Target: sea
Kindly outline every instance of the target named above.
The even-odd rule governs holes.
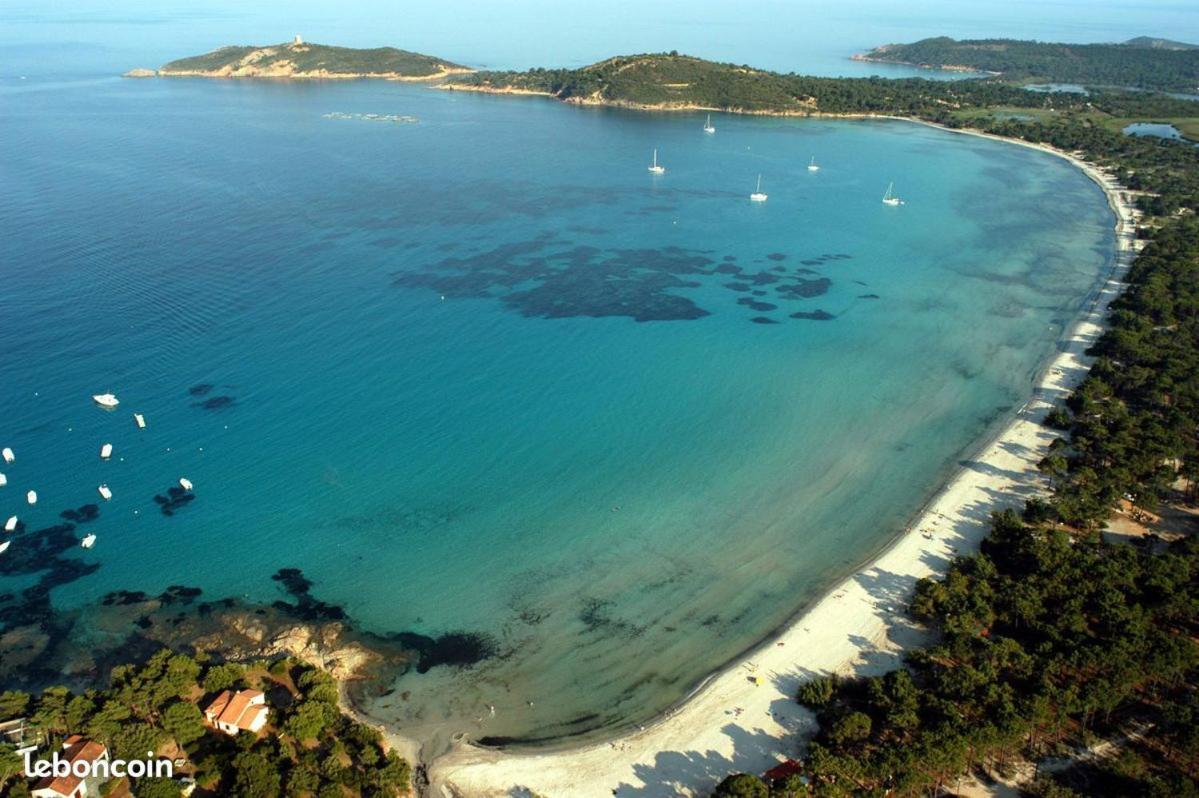
[[[894,538],[944,481],[1029,399],[1035,378],[1112,266],[1114,219],[1099,188],[1065,161],[1037,151],[904,122],[773,119],[713,114],[713,135],[698,113],[643,113],[368,81],[308,83],[118,78],[111,49],[70,47],[29,41],[0,61],[0,446],[15,450],[0,492],[0,516],[21,519],[8,558],[73,510],[97,543],[46,560],[54,608],[85,608],[117,589],[156,593],[177,584],[261,604],[285,598],[277,570],[299,568],[321,600],[342,608],[354,626],[381,634],[463,635],[477,643],[477,663],[410,671],[374,692],[363,710],[399,731],[442,744],[457,737],[535,744],[598,736],[648,721],[779,627]],[[41,566],[5,569],[0,561],[0,604],[46,577]],[[42,26],[41,38],[130,27],[84,20]],[[91,395],[112,391],[121,402],[113,412],[96,407]],[[903,206],[879,201],[891,185]],[[654,149],[665,174],[647,171]],[[768,202],[750,202],[759,179]]]

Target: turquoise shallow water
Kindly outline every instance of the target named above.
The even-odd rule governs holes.
[[[1111,215],[1098,188],[1061,160],[1029,150],[904,123],[714,118],[718,133],[705,137],[700,116],[640,114],[369,82],[324,85],[109,79],[6,91],[0,125],[0,219],[0,443],[18,451],[0,495],[0,515],[18,512],[33,528],[53,524],[60,510],[95,500],[95,485],[107,481],[116,495],[93,524],[97,547],[71,554],[100,568],[53,591],[57,607],[82,606],[117,588],[155,592],[177,583],[267,602],[281,597],[275,569],[301,567],[320,595],[372,631],[485,632],[495,655],[471,669],[408,673],[370,712],[428,740],[452,733],[542,739],[642,721],[679,698],[701,678],[776,628],[829,583],[890,540],[972,446],[1027,398],[1034,375],[1111,260]],[[152,500],[184,474],[197,485],[197,501],[166,517]],[[334,112],[415,115],[415,125],[325,117]],[[92,407],[88,396],[111,388],[123,402],[111,415]],[[890,209],[879,201],[891,179],[908,204]],[[645,168],[655,146],[668,172],[655,178]],[[30,575],[0,576],[0,591],[29,584]],[[30,513],[19,500],[27,485],[42,495]],[[760,172],[768,203],[747,201]],[[114,461],[97,460],[101,441],[115,443]],[[131,411],[146,413],[149,429],[135,430]]]

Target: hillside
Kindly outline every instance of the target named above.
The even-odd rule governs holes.
[[[1176,91],[1194,91],[1199,85],[1199,50],[1165,40],[1144,38],[1124,44],[1093,44],[1077,45],[1001,39],[961,40],[939,37],[908,44],[887,44],[855,57],[860,60],[890,62],[938,68],[960,68],[997,73],[1007,80],[1052,82]]]
[[[787,76],[737,65],[713,62],[675,53],[619,56],[579,69],[535,69],[524,72],[480,72],[456,78],[446,87],[484,91],[545,94],[573,102],[665,108],[705,108],[778,113],[808,113],[816,109],[811,99],[796,92],[796,86]]]
[[[1191,44],[1168,39],[1154,37],[1142,36],[1125,41],[1124,46],[1155,49],[1176,50],[1190,50],[1199,49],[1199,45]]]
[[[268,46],[226,46],[205,54],[172,61],[162,66],[156,73],[161,76],[322,78],[366,77],[416,80],[433,78],[471,71],[466,68],[443,59],[389,47],[366,49],[347,48],[296,41],[291,43]]]

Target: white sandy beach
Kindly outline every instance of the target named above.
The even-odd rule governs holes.
[[[1083,353],[1102,332],[1107,306],[1116,297],[1135,246],[1135,217],[1120,186],[1096,168],[1050,148],[1026,144],[1071,160],[1104,189],[1118,218],[1116,265],[1098,294],[1060,345],[1060,353],[1048,364],[1032,396],[1006,428],[953,478],[913,523],[881,556],[842,582],[779,635],[709,681],[672,712],[639,731],[608,742],[557,752],[512,753],[478,749],[464,744],[429,765],[429,795],[475,798],[539,794],[553,798],[703,796],[731,771],[762,773],[783,759],[797,755],[802,732],[813,729],[812,717],[793,700],[798,683],[813,675],[831,673],[875,674],[897,666],[904,647],[919,643],[923,635],[903,612],[918,578],[942,574],[955,554],[973,551],[987,531],[989,514],[998,508],[1022,506],[1025,499],[1046,489],[1036,465],[1055,436],[1040,420],[1085,376],[1090,361]]]

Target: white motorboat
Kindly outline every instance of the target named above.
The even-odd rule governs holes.
[[[11,539],[10,541],[6,541],[0,545],[0,553],[4,552],[8,549],[11,544]]]
[[[35,490],[31,490],[26,493],[26,498],[29,505],[33,505],[37,504],[38,496]]]
[[[81,541],[81,547],[88,549],[92,548],[97,538],[97,536],[93,533],[88,533]]]
[[[102,484],[98,486],[97,490],[99,494],[103,499],[107,501],[112,498],[112,492],[106,484]]]
[[[95,403],[104,408],[109,409],[113,409],[119,405],[119,401],[115,395],[111,393],[103,393],[105,394],[94,395],[92,397]]]
[[[11,532],[15,531],[18,523],[18,517],[14,515],[8,518],[4,526],[4,530],[7,532]]]
[[[104,460],[108,460],[111,456],[113,451],[113,445],[110,443],[104,443],[100,450],[100,458]]]
[[[15,461],[15,455],[13,451],[10,447],[4,447],[0,452],[0,456],[2,456],[5,462],[10,464]]]
[[[144,429],[146,426],[146,421],[144,415],[139,413],[134,413],[133,416],[136,426],[140,429]]]
[[[189,479],[185,477],[181,477],[179,480],[179,484],[184,490],[189,491],[193,491],[193,483]]]

